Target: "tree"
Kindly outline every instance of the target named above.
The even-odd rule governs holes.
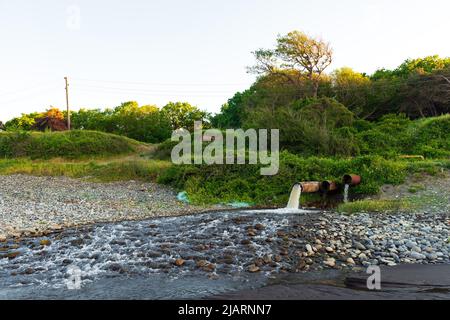
[[[441,58],[437,55],[432,56],[428,56],[423,58],[412,59],[408,59],[397,68],[394,72],[397,76],[407,77],[413,73],[426,74],[430,74],[435,71],[444,69],[450,67],[450,58]]]
[[[162,108],[161,111],[169,120],[172,126],[173,130],[184,128],[192,131],[194,127],[194,121],[205,121],[209,115],[206,112],[201,110],[194,106],[193,106],[186,102],[170,102]]]
[[[32,129],[43,131],[49,130],[56,131],[62,131],[67,130],[67,126],[64,118],[64,114],[59,109],[54,107],[50,107],[43,115],[35,119],[35,123],[33,124]]]
[[[358,116],[365,116],[368,94],[368,90],[370,90],[370,79],[366,76],[360,73],[353,71],[353,69],[344,66],[343,68],[337,69],[331,74],[332,85],[335,93],[335,98]]]
[[[249,70],[258,74],[273,74],[278,75],[287,79],[294,84],[298,85],[306,77],[310,84],[310,96],[317,97],[321,76],[332,61],[333,51],[330,44],[318,38],[314,38],[299,31],[292,31],[286,35],[277,37],[277,45],[275,49],[261,49],[253,52],[257,62],[257,64]]]
[[[5,125],[6,130],[31,130],[31,129],[35,123],[36,118],[42,117],[42,113],[34,112],[36,113],[24,114],[22,113],[21,117],[14,118],[6,122]]]
[[[134,101],[130,101],[122,104],[114,109],[113,113],[110,117],[113,129],[113,133],[124,135],[137,140],[154,143],[163,141],[169,137],[171,131],[169,119],[154,105],[145,105],[139,107],[138,103]]]
[[[232,98],[228,99],[228,102],[222,106],[220,112],[212,117],[211,118],[211,125],[216,128],[226,129],[231,128],[237,129],[243,127],[243,122],[245,110],[249,96],[251,95],[250,90],[247,90],[243,92],[237,92]]]
[[[405,113],[411,118],[434,116],[445,114],[450,112],[450,69],[431,73],[426,75],[414,74],[408,77],[404,84],[399,91],[399,112]]]

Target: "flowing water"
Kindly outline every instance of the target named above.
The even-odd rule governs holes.
[[[300,205],[300,199],[302,190],[300,184],[295,184],[292,189],[291,192],[288,203],[286,208],[291,209],[299,209]]]
[[[344,203],[347,203],[348,201],[349,188],[349,184],[345,184],[344,189],[344,200],[343,198]]]
[[[198,298],[241,289],[259,287],[265,284],[271,275],[278,273],[284,262],[263,266],[260,273],[248,273],[247,268],[257,257],[272,256],[279,253],[281,240],[275,237],[279,229],[294,230],[318,214],[292,208],[278,210],[219,212],[190,216],[164,218],[142,221],[112,223],[65,230],[60,233],[49,235],[50,245],[44,246],[40,245],[41,238],[25,239],[18,243],[3,244],[0,253],[0,299],[78,298],[140,298],[151,299]],[[68,282],[71,278],[68,270],[78,268],[81,282],[81,290],[68,290]],[[257,234],[251,237],[247,236],[249,226],[257,228]],[[184,265],[180,267],[173,264],[176,258],[185,259]],[[9,259],[6,254],[19,253],[15,258]],[[208,269],[208,264],[198,262],[206,260],[215,267]]]

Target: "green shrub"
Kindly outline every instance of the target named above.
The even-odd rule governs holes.
[[[134,152],[140,143],[130,139],[116,135],[93,131],[79,130],[72,131],[56,132],[46,132],[42,133],[38,132],[6,132],[0,133],[0,156],[6,158],[25,157],[29,157],[33,159],[48,159],[57,157],[70,158],[81,158],[91,156],[107,156]]]
[[[278,174],[274,176],[260,176],[260,165],[187,165],[173,166],[161,173],[158,182],[172,185],[178,189],[187,191],[191,200],[200,203],[217,203],[225,201],[245,201],[268,205],[274,204],[283,206],[287,201],[293,183],[301,181],[316,181],[331,180],[340,182],[344,174],[355,173],[362,176],[362,183],[351,191],[358,194],[375,194],[383,184],[399,184],[403,182],[408,171],[408,166],[406,162],[400,161],[387,160],[379,156],[367,156],[346,159],[313,157],[303,158],[285,151],[280,154],[280,166]]]

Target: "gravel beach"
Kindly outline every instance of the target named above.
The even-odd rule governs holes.
[[[0,240],[10,236],[30,236],[37,235],[53,230],[100,222],[111,222],[127,220],[136,220],[157,217],[187,214],[203,211],[207,208],[191,206],[176,200],[176,193],[170,188],[157,184],[134,181],[107,183],[94,183],[79,179],[73,179],[65,177],[40,177],[24,175],[11,175],[9,176],[0,176]]]

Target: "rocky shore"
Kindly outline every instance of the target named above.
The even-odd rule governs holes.
[[[179,269],[198,270],[216,274],[238,272],[258,273],[319,271],[325,269],[352,269],[376,265],[392,266],[412,263],[431,264],[450,263],[450,217],[448,211],[440,210],[390,214],[374,213],[363,213],[347,215],[329,211],[321,211],[287,214],[276,210],[223,212],[204,214],[150,223],[148,219],[202,212],[207,208],[189,206],[178,201],[173,190],[159,185],[134,181],[102,184],[59,177],[38,177],[16,175],[1,177],[0,192],[0,241],[5,242],[2,248],[2,257],[13,259],[24,250],[16,251],[16,245],[7,237],[38,236],[42,238],[22,244],[34,251],[46,251],[46,245],[62,240],[60,236],[52,237],[48,234],[69,227],[96,225],[101,222],[138,221],[126,225],[125,229],[121,224],[113,224],[68,232],[71,236],[75,235],[73,243],[84,243],[94,247],[104,242],[118,250],[123,250],[123,260],[130,265],[126,269],[133,269],[135,263],[148,265],[150,269],[179,272]],[[139,262],[128,261],[139,253]],[[99,232],[98,240],[92,239],[91,233]],[[136,248],[132,245],[136,240],[139,244]],[[148,255],[154,252],[159,252],[153,256]]]
[[[366,267],[370,265],[383,265],[394,266],[398,264],[413,263],[450,263],[450,216],[445,213],[419,213],[397,214],[371,214],[365,213],[349,216],[332,213],[324,213],[313,225],[313,228],[307,229],[309,242],[305,244],[303,252],[297,253],[301,256],[298,267],[302,269],[309,269],[309,265],[319,269],[324,267],[333,268],[350,267],[358,265]],[[291,236],[287,234],[288,240]]]
[[[102,222],[113,222],[127,220],[139,220],[154,217],[180,215],[205,211],[206,208],[187,205],[177,200],[175,192],[171,189],[157,184],[134,181],[107,183],[94,183],[79,179],[72,179],[65,177],[41,177],[22,175],[12,175],[8,176],[0,176],[0,241],[5,241],[6,237],[37,236],[65,228]]]

